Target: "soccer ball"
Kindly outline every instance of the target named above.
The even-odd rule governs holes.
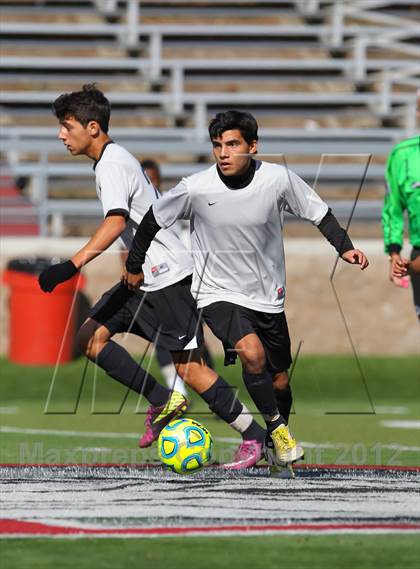
[[[160,433],[158,441],[158,451],[159,457],[163,464],[170,470],[179,474],[186,474],[195,472],[203,467],[211,458],[212,444],[212,438],[208,430],[201,424],[191,419],[185,418],[180,418],[170,422]]]

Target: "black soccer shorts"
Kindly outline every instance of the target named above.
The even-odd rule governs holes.
[[[141,291],[135,292],[129,290],[123,284],[119,283],[107,291],[91,310],[89,317],[106,327],[112,334],[127,332],[137,335],[151,342],[172,352],[193,349],[203,344],[203,333],[195,302],[190,292],[191,282],[191,275],[182,280],[158,291],[148,292]]]
[[[411,275],[411,282],[413,294],[413,297],[416,313],[420,321],[420,274],[416,273]],[[420,256],[420,248],[413,247],[411,254],[410,259],[413,260]]]
[[[223,343],[225,351],[225,366],[234,363],[234,347],[238,341],[248,334],[256,333],[264,347],[267,367],[270,373],[285,371],[289,368],[292,362],[290,339],[285,313],[266,313],[257,311],[227,302],[220,301],[212,304],[202,309],[202,317],[212,331]]]

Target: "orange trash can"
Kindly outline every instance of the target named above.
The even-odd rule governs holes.
[[[85,283],[84,277],[79,273],[67,281],[57,286],[52,293],[44,293],[40,288],[38,282],[38,275],[46,268],[52,264],[50,259],[40,258],[16,260],[9,262],[7,269],[2,276],[2,282],[10,287],[9,306],[10,310],[9,335],[9,357],[11,361],[22,364],[47,364],[51,365],[68,362],[73,358],[74,340],[76,331],[77,309],[77,291],[83,288]]]

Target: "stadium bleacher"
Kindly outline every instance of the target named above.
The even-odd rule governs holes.
[[[0,236],[35,236],[39,235],[39,228],[37,211],[33,204],[23,195],[19,186],[20,181],[23,187],[25,182],[24,177],[20,178],[15,182],[11,175],[0,175],[0,200],[1,204],[0,213]]]
[[[1,107],[1,151],[13,176],[29,177],[28,194],[37,213],[41,234],[66,232],[66,219],[101,214],[92,200],[90,163],[69,161],[66,151],[55,138],[56,122],[50,111],[52,100],[62,92],[80,88],[83,83],[96,81],[109,97],[113,105],[112,136],[140,158],[153,156],[161,162],[165,186],[203,167],[211,158],[206,129],[209,118],[217,111],[228,108],[242,108],[254,113],[260,123],[261,154],[283,154],[288,164],[309,181],[317,181],[321,193],[333,201],[335,210],[344,218],[351,212],[352,201],[346,187],[354,187],[353,198],[368,160],[370,160],[361,202],[354,213],[361,220],[377,220],[382,198],[384,161],[397,140],[414,133],[415,90],[419,83],[418,42],[419,2],[391,2],[372,0],[342,1],[162,0],[88,1],[76,0],[22,0],[2,3],[0,72],[2,76]],[[357,154],[343,161],[341,154]],[[3,218],[9,205],[2,203]],[[322,152],[327,155],[319,166]]]

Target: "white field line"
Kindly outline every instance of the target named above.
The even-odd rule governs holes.
[[[72,437],[100,438],[117,439],[125,438],[129,439],[138,438],[140,433],[95,432],[90,432],[66,430],[38,429],[0,426],[0,433],[9,433],[18,434]],[[331,449],[340,448],[344,445],[348,445],[349,443],[340,442],[330,443],[322,443],[303,441],[299,441],[302,446],[308,448],[322,448]],[[420,452],[420,446],[412,446],[402,445],[395,443],[381,445],[381,448],[410,452]],[[241,438],[222,437],[215,437],[215,441],[233,444],[238,444]]]
[[[378,414],[388,414],[399,415],[403,415],[408,413],[408,408],[404,406],[375,406],[375,412]]]
[[[344,446],[350,446],[351,443],[338,442],[334,443],[316,443],[304,441],[299,441],[299,444],[305,448],[317,448],[334,449],[341,448]],[[401,445],[397,443],[391,443],[389,444],[381,444],[381,448],[384,449],[396,450],[410,452],[420,452],[420,446]]]
[[[0,415],[3,414],[8,414],[8,415],[20,413],[18,412],[20,411],[18,407],[13,407],[1,406],[0,409]]]
[[[385,420],[380,422],[380,425],[384,427],[392,428],[409,429],[420,429],[420,420]]]
[[[0,432],[5,433],[18,433],[32,435],[50,435],[68,437],[106,438],[111,439],[130,438],[138,438],[140,433],[127,433],[105,432],[90,432],[67,430],[41,429],[0,426]]]
[[[112,452],[113,450],[112,448],[106,447],[77,447],[73,450],[76,451],[80,451],[99,452]]]
[[[46,435],[70,437],[106,438],[112,439],[129,438],[139,438],[139,433],[100,432],[89,432],[69,430],[41,429],[0,426],[0,433],[17,433],[33,435]],[[217,441],[236,444],[240,443],[240,438],[226,437],[216,437]]]
[[[408,407],[402,406],[375,406],[375,412],[378,414],[404,415],[406,415],[409,411]],[[17,414],[21,412],[21,408],[18,407],[0,406],[0,414]]]

